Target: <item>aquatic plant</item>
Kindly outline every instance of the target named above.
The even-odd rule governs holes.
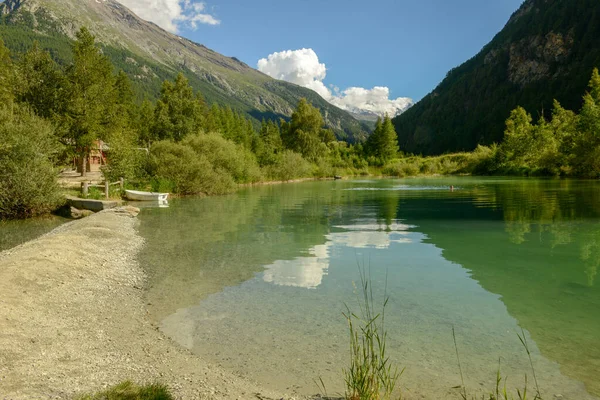
[[[498,363],[498,367],[496,375],[496,384],[494,389],[487,394],[482,395],[481,400],[527,400],[531,398],[528,394],[528,378],[525,373],[525,381],[523,389],[516,389],[516,397],[507,391],[507,378],[502,378],[501,371],[501,361],[499,358]],[[521,334],[516,333],[527,354],[530,364],[535,385],[535,392],[533,396],[533,400],[543,400],[539,386],[528,343],[523,329],[521,327]],[[474,396],[469,397],[466,386],[464,382],[464,378],[454,327],[452,327],[452,332],[453,338],[461,381],[461,385],[453,388],[457,389],[461,389],[460,395],[462,400],[477,400]]]
[[[351,400],[367,400],[390,399],[396,392],[397,383],[404,370],[399,371],[398,367],[390,360],[386,347],[387,335],[385,328],[385,312],[389,299],[387,295],[387,278],[386,282],[386,288],[380,312],[376,312],[370,276],[364,268],[359,265],[360,280],[362,296],[357,292],[359,314],[353,313],[346,304],[346,310],[343,314],[347,320],[350,337],[350,367],[344,370],[346,389],[346,399]]]

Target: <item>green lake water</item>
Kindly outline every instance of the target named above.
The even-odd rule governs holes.
[[[209,360],[272,389],[308,395],[319,392],[314,381],[323,378],[330,395],[343,392],[342,367],[346,366],[349,356],[344,304],[356,308],[355,284],[360,280],[357,264],[368,265],[376,297],[382,298],[385,285],[390,296],[386,318],[391,358],[406,370],[400,381],[406,398],[442,399],[459,397],[456,387],[460,381],[452,335],[454,326],[466,383],[471,395],[494,387],[499,358],[503,376],[508,376],[508,387],[523,386],[525,373],[533,383],[528,358],[516,334],[523,328],[530,343],[535,368],[544,399],[599,399],[600,389],[600,182],[567,180],[537,180],[459,177],[422,179],[329,181],[246,188],[231,196],[173,200],[168,209],[144,209],[139,230],[148,242],[140,259],[151,277],[147,294],[152,318],[176,342]]]
[[[55,216],[46,216],[44,217],[36,218],[25,220],[10,220],[4,221],[0,220],[0,252],[6,250],[10,249],[28,241],[35,239],[49,232],[68,221],[67,219]]]

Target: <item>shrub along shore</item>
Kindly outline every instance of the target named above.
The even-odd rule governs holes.
[[[73,60],[70,65],[58,65],[48,52],[35,43],[25,54],[10,54],[0,39],[0,219],[33,217],[56,209],[65,200],[56,181],[56,171],[78,160],[80,168],[85,175],[86,162],[99,139],[108,144],[107,162],[102,171],[106,180],[115,181],[122,177],[128,181],[128,188],[167,192],[182,195],[218,195],[232,192],[241,184],[339,176],[390,176],[395,177],[456,174],[535,175],[598,178],[600,173],[600,75],[594,71],[579,114],[565,109],[556,101],[551,120],[541,119],[533,125],[531,115],[521,108],[515,109],[507,119],[504,143],[478,147],[474,151],[433,157],[424,157],[404,154],[398,146],[397,135],[389,117],[378,120],[373,133],[362,143],[339,142],[317,108],[302,98],[289,120],[258,122],[231,108],[205,102],[200,93],[195,93],[184,76],[180,75],[173,81],[165,81],[156,101],[137,100],[127,75],[122,71],[115,74],[114,67],[100,49],[87,29],[81,28],[72,46]]]

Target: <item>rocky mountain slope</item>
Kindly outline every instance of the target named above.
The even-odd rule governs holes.
[[[84,24],[95,35],[117,68],[122,69],[131,77],[140,96],[156,97],[163,79],[171,79],[180,71],[184,72],[194,88],[200,91],[210,104],[214,102],[245,112],[256,119],[286,117],[290,116],[299,99],[304,97],[321,109],[327,124],[335,130],[338,137],[353,141],[365,136],[367,128],[348,113],[328,103],[314,92],[296,85],[270,78],[233,57],[226,57],[204,46],[168,32],[154,24],[141,19],[130,10],[115,0],[8,0],[0,4],[0,36],[11,50],[17,52],[25,50],[37,39],[44,48],[48,49],[59,62],[67,63],[71,60],[69,46],[77,30]]]
[[[474,57],[458,67],[450,71],[438,87],[405,113],[394,119],[401,149],[412,153],[437,154],[453,151],[472,150],[479,144],[489,144],[502,141],[505,121],[511,110],[520,105],[524,107],[536,118],[549,115],[555,98],[566,108],[578,110],[593,68],[600,65],[600,0],[527,0],[513,15],[500,33]]]

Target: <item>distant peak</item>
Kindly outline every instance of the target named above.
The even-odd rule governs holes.
[[[12,12],[20,8],[26,1],[27,0],[5,0],[4,2],[0,2],[0,15],[3,14],[7,14]]]

